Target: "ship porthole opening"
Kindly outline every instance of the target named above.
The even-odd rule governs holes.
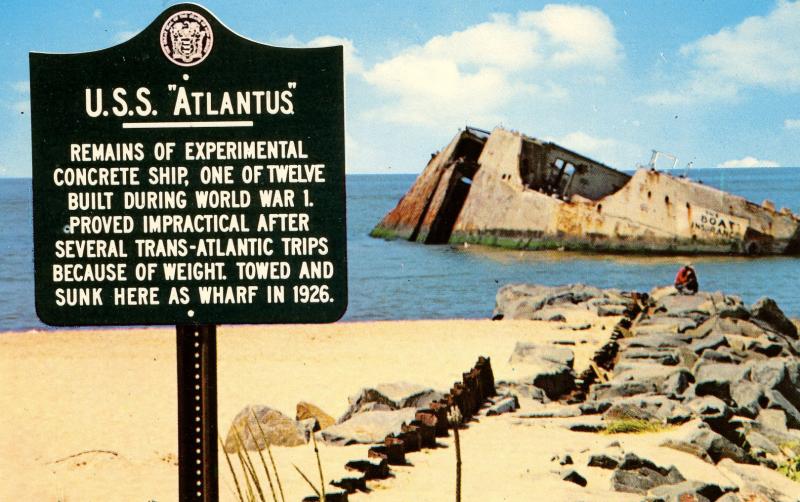
[[[647,195],[648,199],[652,197],[652,195],[651,191],[648,191]]]
[[[669,196],[665,196],[664,200],[666,204],[669,204],[670,202]]]

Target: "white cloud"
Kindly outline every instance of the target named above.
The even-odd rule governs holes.
[[[301,48],[306,46],[305,43],[296,38],[293,34],[291,34],[285,37],[276,39],[268,43],[280,47],[284,47]]]
[[[717,165],[717,167],[730,168],[742,168],[765,167],[780,167],[780,164],[774,161],[768,160],[760,160],[751,156],[747,156],[741,159],[734,159],[723,162]]]
[[[99,9],[94,9],[92,16],[95,19],[101,19],[103,14],[102,15],[102,11]]]
[[[741,89],[753,87],[795,92],[800,90],[800,31],[796,30],[800,22],[800,2],[788,2],[780,1],[772,12],[764,16],[749,17],[734,27],[724,28],[715,34],[708,35],[682,47],[680,51],[683,56],[690,59],[693,69],[689,75],[689,84],[676,91],[663,91],[641,98],[647,104],[686,104],[698,101],[727,100],[736,99]]]
[[[602,73],[614,68],[621,57],[621,48],[609,18],[596,8],[558,5],[550,5],[539,11],[520,13],[516,16],[495,15],[490,20],[447,35],[435,36],[423,44],[407,47],[392,58],[379,62],[364,73],[365,80],[387,96],[386,104],[366,113],[369,118],[412,125],[451,125],[455,122],[496,123],[502,119],[504,107],[520,98],[563,99],[569,94],[564,85],[558,83],[558,76],[569,70],[579,69],[585,82],[593,73]]]
[[[325,35],[313,39],[306,44],[306,47],[326,47],[339,45],[343,46],[344,69],[346,74],[360,74],[363,70],[363,64],[351,39]]]
[[[725,28],[716,34],[704,37],[698,41],[683,48],[682,52],[694,56],[698,65],[711,74],[743,84],[783,89],[800,89],[800,34],[796,28],[800,23],[800,3],[781,2],[771,13],[763,17],[756,16],[748,18],[734,28]]]
[[[637,161],[641,161],[644,154],[649,152],[636,144],[609,138],[596,137],[581,131],[575,131],[559,137],[547,137],[543,139],[555,143],[610,166],[619,169],[633,169]]]
[[[621,56],[621,45],[616,39],[614,27],[609,18],[597,8],[581,6],[550,4],[540,11],[520,14],[520,24],[533,26],[540,29],[547,35],[544,39],[553,52],[551,58],[554,63],[560,65],[585,64],[604,64],[615,61]]]
[[[789,130],[800,129],[800,119],[788,119],[784,120],[784,128]]]
[[[352,40],[345,38],[328,35],[319,36],[307,42],[303,42],[299,40],[293,35],[288,36],[274,41],[275,45],[287,47],[310,48],[336,46],[340,45],[343,46],[343,51],[344,69],[346,74],[358,74],[362,73],[364,69],[362,60],[358,57],[357,50]]]
[[[122,31],[115,34],[114,39],[115,43],[122,43],[127,41],[132,38],[140,32],[137,30],[125,30],[127,31]]]

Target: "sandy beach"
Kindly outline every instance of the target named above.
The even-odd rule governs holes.
[[[173,329],[114,329],[9,333],[0,336],[0,404],[4,414],[0,430],[0,500],[66,501],[177,501],[178,495],[175,334]],[[509,361],[518,341],[547,345],[568,343],[574,354],[574,371],[580,375],[600,347],[608,342],[620,316],[599,317],[586,309],[562,308],[562,321],[510,320],[383,321],[323,325],[223,326],[218,327],[218,402],[219,432],[224,439],[235,415],[246,405],[267,405],[293,418],[298,401],[312,402],[335,418],[347,410],[349,397],[364,387],[403,381],[446,391],[481,356],[490,356],[496,381],[521,379],[525,367]],[[541,402],[520,398],[521,408],[516,413],[476,417],[461,434],[463,465],[462,501],[510,501],[641,500],[641,495],[613,491],[611,470],[587,466],[590,455],[605,451],[615,457],[631,451],[662,466],[677,466],[686,478],[725,486],[745,486],[746,469],[758,469],[759,482],[792,494],[797,485],[779,474],[759,466],[732,465],[727,459],[715,465],[686,452],[660,446],[663,440],[683,434],[696,421],[646,434],[613,434],[571,431],[568,424],[597,422],[601,417],[525,418],[527,412],[543,410]],[[407,466],[392,466],[392,478],[368,482],[369,493],[353,493],[350,501],[453,501],[455,482],[453,435],[438,439],[440,447],[406,454]],[[273,447],[287,500],[299,500],[313,493],[292,466],[296,465],[318,481],[313,446]],[[336,446],[320,443],[320,455],[326,481],[354,475],[343,468],[349,460],[367,459],[368,445]],[[220,500],[237,501],[234,484],[224,457],[220,455]],[[586,487],[561,480],[565,468],[555,461],[568,455],[587,482]]]
[[[110,500],[177,500],[177,436],[175,338],[173,329],[116,329],[112,330],[5,333],[0,337],[0,380],[4,381],[0,404],[5,411],[0,434],[0,500],[52,500],[75,501]],[[347,409],[347,398],[363,387],[385,382],[406,381],[446,390],[481,355],[490,356],[498,379],[514,377],[514,369],[507,361],[516,342],[575,337],[576,367],[580,367],[613,324],[609,321],[576,335],[547,323],[531,321],[505,322],[452,320],[446,321],[376,322],[319,325],[218,327],[219,429],[224,437],[235,414],[249,404],[269,405],[293,417],[297,401],[311,401],[336,418]],[[465,500],[477,500],[488,486],[496,484],[509,490],[506,500],[535,487],[535,476],[524,475],[535,463],[549,464],[552,436],[535,434],[522,441],[510,437],[506,422],[495,420],[464,430],[465,464]],[[378,484],[368,500],[441,500],[452,495],[454,464],[453,452],[443,448],[408,456],[414,467],[397,468],[397,477]],[[275,449],[288,499],[297,500],[312,493],[290,466],[295,463],[307,472],[316,473],[311,446]],[[366,457],[367,446],[336,447],[320,445],[327,477],[342,476],[345,461]],[[222,500],[233,500],[233,486],[222,457],[220,488]]]

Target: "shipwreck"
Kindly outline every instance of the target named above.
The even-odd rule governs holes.
[[[768,255],[800,253],[800,218],[785,208],[778,211],[769,200],[760,205],[690,179],[656,170],[653,166],[639,167],[632,175],[615,169],[558,145],[501,128],[488,131],[468,127],[458,133],[442,151],[435,153],[407,193],[371,232],[372,237],[405,239],[427,244],[454,244],[471,243],[520,249],[563,249],[614,252],[637,252]]]

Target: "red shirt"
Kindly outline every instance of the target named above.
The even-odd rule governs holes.
[[[675,284],[677,285],[681,284],[685,284],[693,278],[695,274],[694,270],[691,267],[685,266],[680,268],[675,278]]]

